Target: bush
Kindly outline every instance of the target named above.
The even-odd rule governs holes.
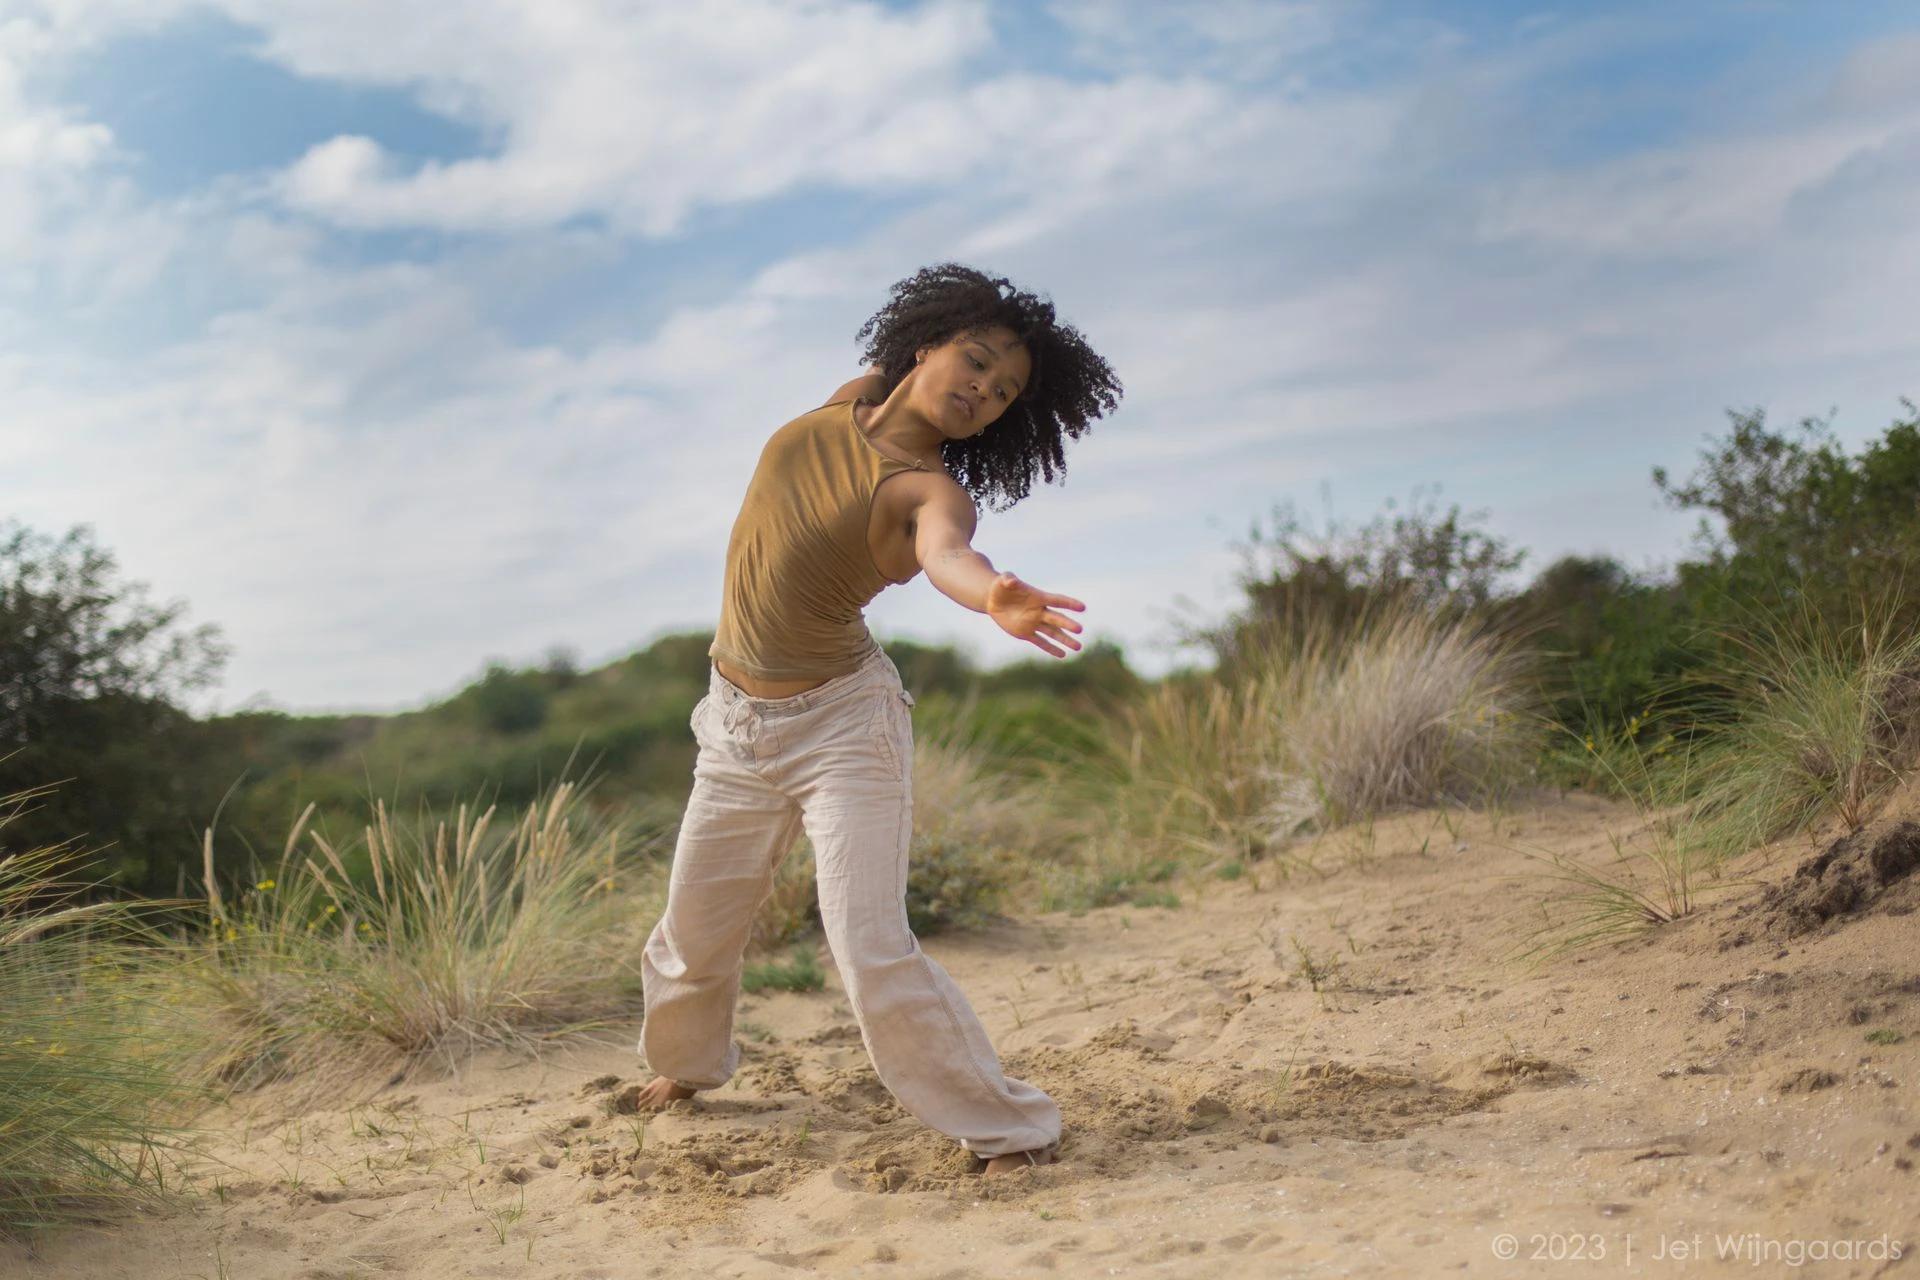
[[[1861,599],[1878,597],[1892,585],[1910,581],[1920,559],[1920,407],[1903,400],[1910,418],[1896,421],[1855,458],[1838,443],[1829,421],[1806,417],[1792,434],[1768,427],[1763,410],[1728,414],[1733,429],[1702,451],[1699,469],[1684,483],[1672,483],[1663,467],[1653,469],[1654,483],[1675,507],[1719,516],[1723,529],[1716,534],[1703,518],[1698,539],[1705,558],[1692,570],[1700,585],[1740,605],[1775,612],[1799,611],[1837,619],[1851,616]],[[1889,621],[1901,632],[1920,630],[1920,607],[1911,596]]]
[[[124,886],[157,893],[175,884],[177,832],[192,829],[232,778],[221,759],[208,759],[194,721],[176,704],[181,695],[213,683],[228,654],[214,627],[184,628],[184,603],[150,604],[143,583],[122,581],[112,554],[98,546],[84,524],[55,539],[11,523],[0,523],[0,794],[39,791],[42,803],[15,816],[0,839],[0,852],[62,847],[71,836],[110,851],[106,863],[110,878]]]
[[[1479,527],[1485,512],[1463,513],[1456,504],[1441,513],[1433,494],[1416,490],[1404,512],[1390,499],[1384,511],[1355,530],[1330,519],[1324,532],[1315,532],[1290,504],[1277,504],[1272,511],[1273,532],[1252,527],[1248,543],[1238,547],[1243,561],[1238,583],[1246,598],[1245,608],[1219,627],[1181,628],[1184,640],[1211,648],[1221,677],[1237,680],[1242,662],[1260,663],[1262,655],[1324,633],[1338,641],[1382,609],[1396,605],[1453,616],[1480,611],[1501,596],[1501,579],[1520,565],[1526,555]]]
[[[910,858],[906,902],[909,925],[917,936],[926,936],[949,928],[979,928],[1001,918],[1005,894],[1015,881],[1015,870],[1005,852],[938,836],[915,836]]]
[[[523,733],[540,727],[547,715],[548,695],[539,673],[514,671],[498,663],[488,665],[481,680],[471,687],[468,694],[481,723],[487,728],[500,733]]]

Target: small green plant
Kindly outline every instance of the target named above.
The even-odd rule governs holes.
[[[1866,1033],[1865,1039],[1868,1043],[1888,1046],[1902,1043],[1906,1038],[1905,1034],[1901,1031],[1889,1028],[1879,1028]]]
[[[747,965],[743,971],[741,985],[745,992],[775,990],[794,992],[818,991],[824,989],[825,975],[813,946],[804,943],[795,945],[786,961],[770,960]]]
[[[1557,851],[1507,845],[1544,869],[1512,879],[1545,888],[1540,901],[1542,924],[1507,953],[1510,961],[1535,965],[1593,945],[1622,940],[1690,914],[1717,862],[1708,837],[1686,806],[1674,803],[1691,789],[1698,746],[1658,732],[1651,747],[1641,740],[1647,723],[1640,715],[1613,729],[1593,716],[1593,730],[1578,737],[1612,792],[1633,802],[1640,821],[1641,844],[1610,829],[1605,833],[1613,852],[1612,861],[1597,866]]]
[[[1284,1105],[1296,1083],[1296,1066],[1298,1051],[1297,1046],[1285,1067],[1276,1070],[1268,1083],[1268,1089],[1277,1105]]]
[[[635,1152],[639,1153],[644,1151],[646,1138],[651,1121],[651,1117],[644,1117],[637,1119],[630,1119],[626,1121],[635,1141]]]
[[[1057,970],[1058,976],[1069,989],[1078,993],[1083,1010],[1091,1012],[1094,1008],[1087,983],[1078,962],[1063,965]]]
[[[1308,982],[1313,991],[1320,992],[1323,986],[1337,978],[1342,965],[1336,954],[1318,958],[1297,937],[1290,940],[1298,958],[1294,972]]]
[[[517,1204],[482,1210],[474,1198],[469,1186],[470,1198],[494,1231],[498,1243],[504,1246],[508,1240],[509,1228],[523,1217],[526,1211],[524,1186],[520,1191],[519,1200]]]
[[[1510,953],[1508,959],[1524,963],[1542,962],[1596,944],[1624,939],[1685,916],[1695,909],[1703,875],[1712,860],[1698,845],[1698,834],[1676,817],[1650,822],[1651,846],[1643,851],[1630,851],[1616,833],[1608,832],[1616,856],[1609,866],[1595,867],[1557,852],[1517,850],[1552,869],[1536,877],[1563,887],[1542,900],[1544,923]],[[1545,910],[1549,901],[1567,912],[1557,921]],[[1751,882],[1722,880],[1715,886],[1724,889]]]

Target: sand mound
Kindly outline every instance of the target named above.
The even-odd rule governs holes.
[[[1791,937],[1830,927],[1833,922],[1877,908],[1895,915],[1913,911],[1920,899],[1912,873],[1920,864],[1920,822],[1904,820],[1890,823],[1870,824],[1840,837],[1798,867],[1790,881],[1767,887],[1759,901],[1735,913],[1735,918],[1751,917],[1728,937],[1735,944],[1750,940],[1754,932]]]

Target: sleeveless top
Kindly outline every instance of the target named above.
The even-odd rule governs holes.
[[[769,437],[750,481],[727,547],[721,613],[708,656],[722,658],[752,677],[771,680],[827,678],[851,672],[875,646],[862,614],[865,605],[887,585],[898,585],[875,565],[866,540],[872,503],[878,484],[890,475],[926,466],[884,456],[861,432],[854,416],[859,399],[830,403],[790,421]]]

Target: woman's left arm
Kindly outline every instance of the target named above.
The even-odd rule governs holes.
[[[877,403],[885,400],[888,393],[884,373],[878,365],[870,367],[867,373],[844,384],[822,403],[831,404],[860,396]]]

